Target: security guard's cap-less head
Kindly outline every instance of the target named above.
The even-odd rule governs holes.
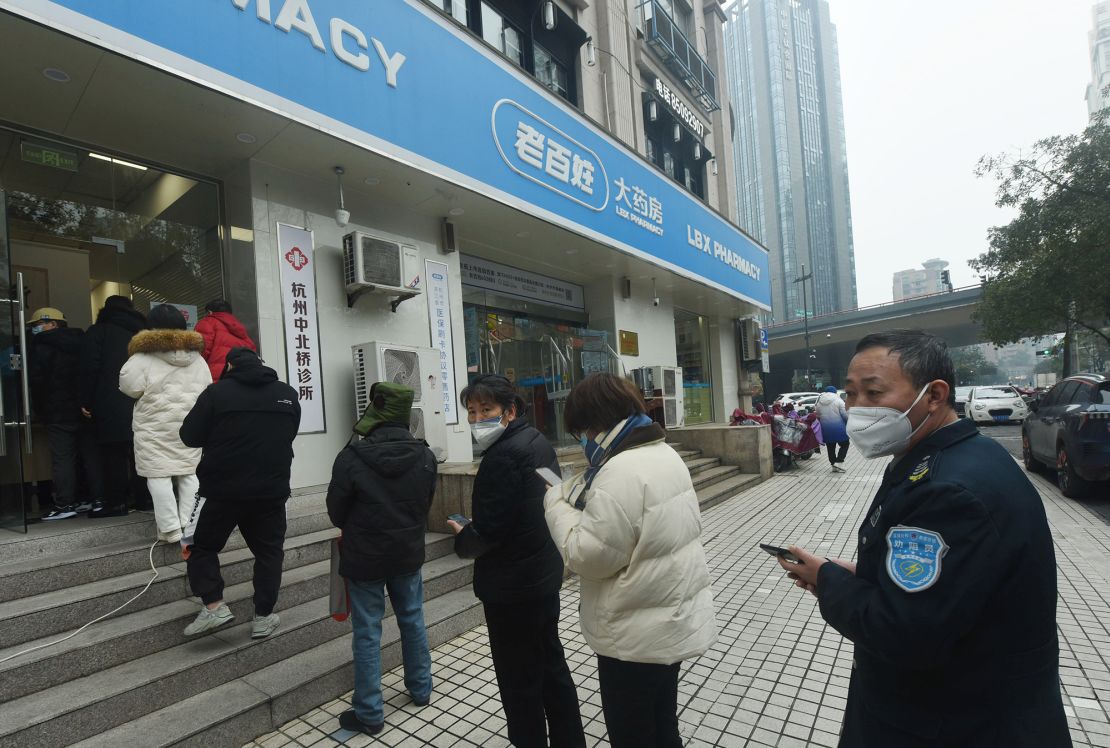
[[[908,438],[900,440],[895,449],[884,453],[903,454],[936,430],[957,420],[954,405],[955,371],[945,343],[934,335],[918,330],[895,330],[866,336],[857,345],[855,354],[849,366],[845,387],[849,414],[849,436],[853,429],[852,408],[882,409],[904,414],[911,432]]]

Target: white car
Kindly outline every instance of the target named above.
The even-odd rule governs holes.
[[[976,424],[985,423],[1022,423],[1030,413],[1020,394],[1013,387],[1006,385],[975,387],[969,394],[965,409],[965,417],[970,417]]]
[[[794,404],[796,409],[799,405],[799,401],[804,399],[808,400],[809,404],[815,403],[821,393],[817,392],[792,392],[779,395],[773,402],[785,406],[787,402]],[[812,401],[807,399],[812,397]]]

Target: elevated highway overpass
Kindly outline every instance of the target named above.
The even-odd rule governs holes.
[[[972,320],[972,315],[981,297],[981,287],[976,285],[910,299],[809,317],[808,321],[810,344],[814,356],[809,367],[820,375],[813,378],[827,384],[842,384],[857,342],[867,334],[900,328],[923,329],[944,339],[953,348],[982,342],[980,326]],[[806,367],[805,323],[801,318],[768,327],[770,371],[765,380],[768,393],[775,394],[792,390],[792,379],[796,370],[803,375]]]

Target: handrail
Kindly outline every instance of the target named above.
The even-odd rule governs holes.
[[[696,45],[693,45],[667,12],[656,0],[642,0],[638,5],[642,10],[647,42],[654,47],[661,46],[670,56],[664,56],[664,62],[675,62],[685,84],[694,90],[696,101],[711,114],[721,108],[717,98],[717,76],[706,60],[697,52]]]
[[[975,284],[944,291],[925,294],[899,300],[864,306],[845,309],[808,316],[809,321],[855,312],[872,310],[929,298],[945,296],[958,292],[982,287],[981,284]],[[790,325],[800,324],[804,321],[802,317],[798,317],[784,322],[775,323],[767,326],[767,331]]]

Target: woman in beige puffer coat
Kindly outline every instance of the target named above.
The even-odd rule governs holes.
[[[121,370],[119,385],[120,391],[137,400],[133,412],[133,426],[136,472],[146,478],[153,502],[158,539],[171,543],[179,541],[198,488],[195,472],[201,456],[201,450],[187,447],[179,440],[179,428],[201,393],[212,382],[209,368],[202,357],[203,339],[199,334],[186,330],[186,322],[180,311],[170,305],[159,305],[151,310],[148,320],[152,329],[141,331],[131,341],[128,348],[130,357]]]

